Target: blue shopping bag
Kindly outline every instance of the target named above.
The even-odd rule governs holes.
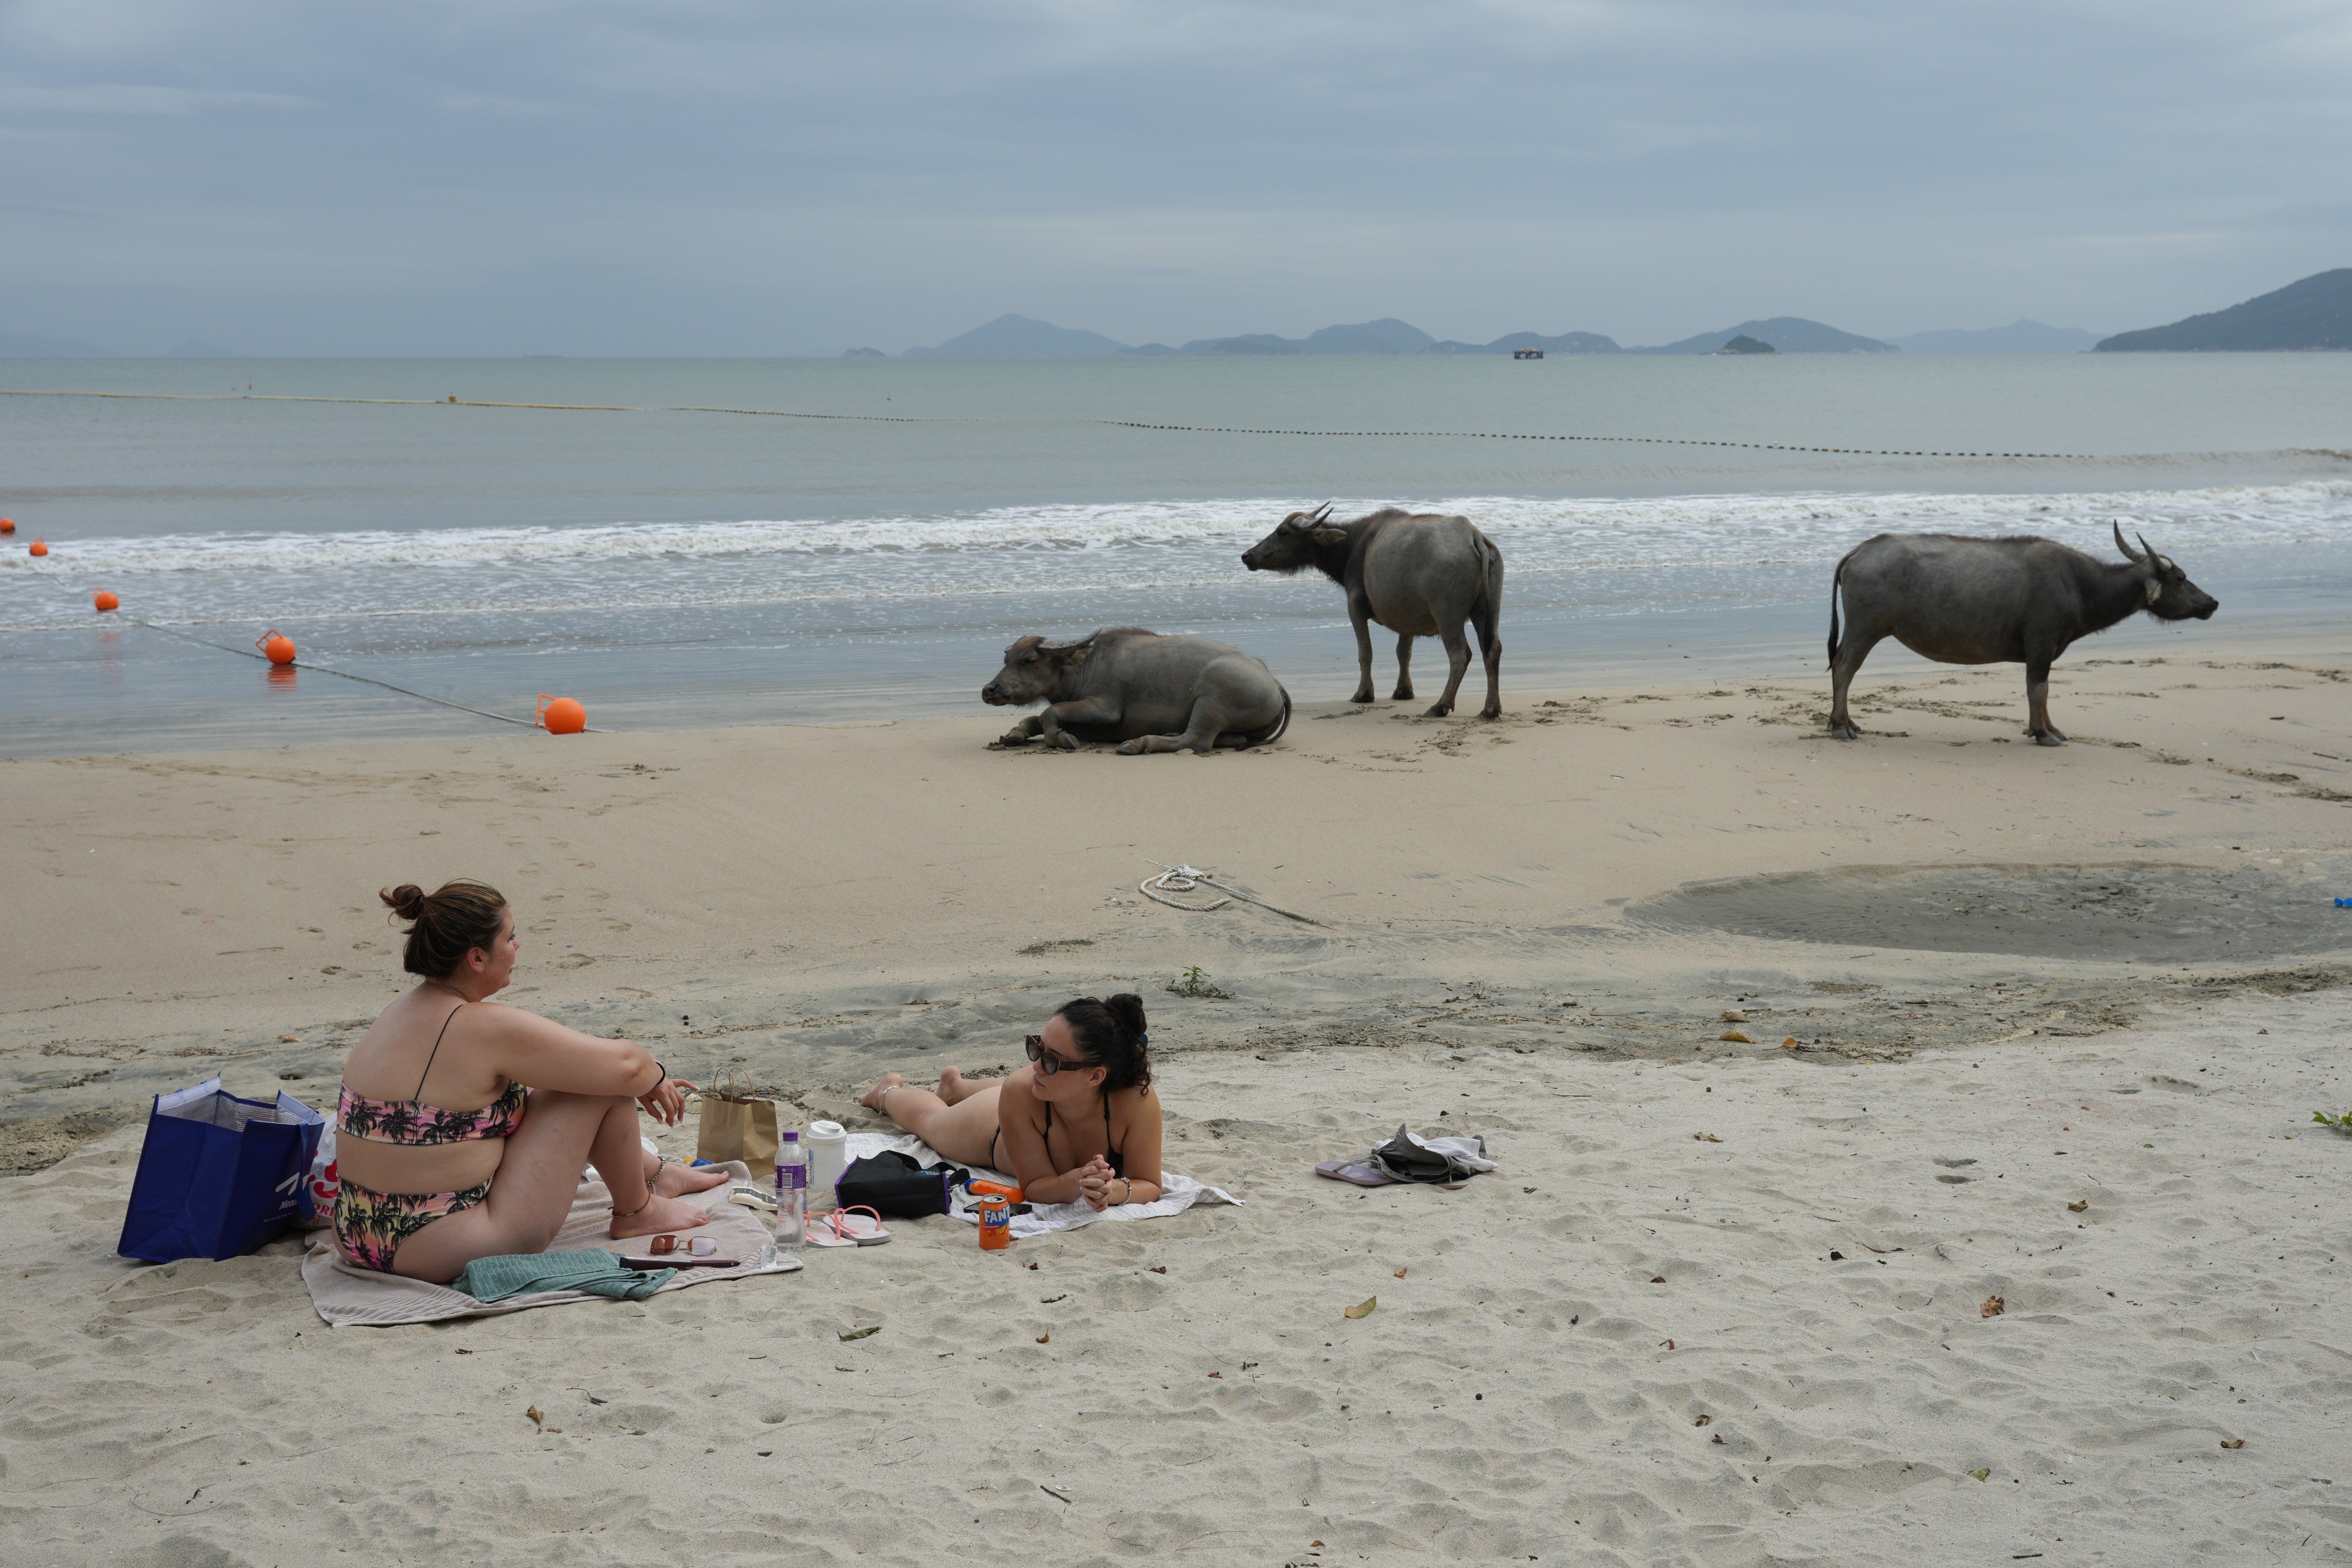
[[[244,1254],[278,1237],[296,1215],[299,1198],[325,1124],[320,1113],[281,1091],[274,1105],[224,1093],[219,1077],[154,1099],[118,1250],[121,1255],[160,1263],[192,1257],[225,1259]]]

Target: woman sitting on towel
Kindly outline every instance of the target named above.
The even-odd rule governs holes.
[[[390,1005],[350,1051],[338,1107],[336,1238],[345,1258],[364,1268],[446,1283],[477,1258],[545,1250],[569,1217],[584,1163],[594,1165],[613,1195],[610,1234],[617,1239],[705,1225],[707,1214],[679,1197],[726,1180],[724,1172],[688,1170],[646,1152],[640,1140],[637,1108],[674,1125],[693,1086],[672,1079],[642,1046],[589,1036],[488,998],[509,984],[520,946],[513,912],[495,889],[461,879],[429,895],[408,884],[378,896],[408,922],[404,967],[423,980]]]
[[[1160,1103],[1152,1091],[1144,1008],[1139,995],[1122,993],[1107,1000],[1086,996],[1066,1003],[1025,1045],[1031,1065],[1001,1079],[966,1079],[954,1066],[942,1069],[936,1092],[905,1085],[900,1074],[888,1074],[860,1103],[887,1115],[951,1162],[1008,1173],[1021,1184],[1025,1200],[1038,1205],[1084,1201],[1098,1212],[1119,1204],[1153,1202],[1161,1195],[1162,1120]]]

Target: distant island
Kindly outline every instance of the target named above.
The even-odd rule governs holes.
[[[1192,341],[1176,347],[1156,342],[1130,347],[1092,331],[1069,329],[1019,315],[1009,314],[933,347],[908,349],[905,358],[1049,358],[1394,355],[1509,355],[1520,350],[1538,350],[1548,354],[1714,354],[1738,338],[1761,345],[1742,353],[1898,353],[1896,346],[1801,318],[1784,317],[1749,321],[1657,347],[1625,349],[1606,335],[1578,331],[1551,336],[1520,331],[1482,344],[1440,340],[1395,318],[1325,327],[1297,340],[1261,333]],[[873,351],[851,351],[860,358]]]
[[[1774,354],[1779,352],[1771,344],[1743,334],[1734,336],[1714,353],[1719,354],[1740,355]]]
[[[2352,351],[2352,268],[2336,268],[2308,277],[2279,289],[2215,312],[2193,316],[2168,325],[2120,333],[2097,342],[2096,353]]]

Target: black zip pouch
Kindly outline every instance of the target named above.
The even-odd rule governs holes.
[[[923,1167],[910,1156],[892,1150],[852,1162],[835,1185],[838,1205],[845,1209],[862,1205],[873,1208],[885,1218],[915,1218],[950,1213],[952,1188],[971,1179],[967,1170],[951,1164]]]

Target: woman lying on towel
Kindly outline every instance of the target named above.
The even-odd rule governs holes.
[[[678,1197],[726,1180],[724,1172],[688,1170],[647,1153],[640,1141],[637,1108],[674,1125],[693,1086],[672,1079],[640,1045],[591,1037],[488,998],[509,984],[520,946],[513,913],[495,889],[461,879],[428,895],[411,884],[379,895],[399,919],[409,921],[404,967],[423,980],[390,1005],[350,1051],[339,1102],[334,1235],[345,1258],[362,1268],[446,1284],[477,1258],[545,1250],[569,1217],[584,1163],[593,1164],[614,1196],[610,1234],[617,1239],[705,1225],[706,1213]]]
[[[1003,1079],[967,1079],[952,1066],[942,1070],[936,1091],[906,1086],[900,1075],[890,1073],[860,1103],[884,1112],[951,1162],[1009,1173],[1022,1184],[1025,1200],[1038,1205],[1084,1201],[1097,1211],[1118,1205],[1153,1202],[1161,1195],[1162,1120],[1160,1103],[1151,1090],[1145,1013],[1139,996],[1126,993],[1103,1000],[1087,996],[1066,1003],[1025,1045],[1031,1064]]]

